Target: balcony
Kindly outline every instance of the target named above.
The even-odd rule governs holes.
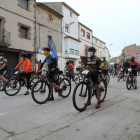
[[[11,45],[11,33],[3,30],[0,30],[0,46],[7,47]]]

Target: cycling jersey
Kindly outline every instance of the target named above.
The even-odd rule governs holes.
[[[103,62],[104,64],[103,70],[107,70],[108,68],[108,62],[106,61]]]
[[[131,61],[129,62],[132,69],[137,68],[138,64],[136,61],[131,62],[133,61]]]
[[[0,60],[0,69],[5,63],[6,65],[2,70],[7,70],[7,63],[7,59],[3,58],[5,59]]]
[[[16,67],[15,69],[18,69],[19,68],[22,63],[23,65],[24,70],[27,74],[29,72],[33,72],[33,70],[31,66],[31,61],[27,58],[26,58],[20,62]]]
[[[128,62],[124,62],[123,65],[124,70],[125,69],[130,67],[130,64]]]
[[[70,70],[73,70],[73,64],[69,64],[68,66],[67,64],[67,68],[70,72]]]
[[[43,63],[47,63],[48,67],[48,69],[49,71],[56,67],[56,63],[58,63],[54,61],[55,57],[53,54],[51,54],[47,57],[46,57],[44,61],[43,62]],[[42,68],[42,67],[41,66],[41,68]]]

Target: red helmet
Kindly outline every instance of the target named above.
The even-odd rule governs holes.
[[[133,56],[129,59],[134,60],[136,58]]]

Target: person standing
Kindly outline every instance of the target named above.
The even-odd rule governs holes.
[[[29,93],[29,89],[31,89],[30,84],[30,78],[33,71],[32,67],[31,66],[31,62],[28,58],[27,59],[28,55],[27,53],[22,53],[21,56],[21,61],[15,68],[16,71],[23,63],[24,72],[23,70],[22,75],[25,75],[27,80],[27,90],[25,94],[23,95],[28,95]]]
[[[2,53],[0,53],[0,78],[3,82],[3,88],[4,86],[7,81],[5,77],[6,74],[8,70],[7,65],[7,59],[4,58],[4,54]]]

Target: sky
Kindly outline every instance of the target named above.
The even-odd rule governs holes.
[[[112,57],[118,56],[121,54],[122,50],[124,47],[129,45],[134,44],[140,45],[140,0],[65,0],[64,2],[68,4],[71,7],[77,12],[81,15],[79,17],[79,22],[80,22],[88,27],[93,30],[93,36],[94,36],[106,43],[106,47],[108,48],[110,53]],[[63,2],[60,0],[35,0],[38,2]]]

